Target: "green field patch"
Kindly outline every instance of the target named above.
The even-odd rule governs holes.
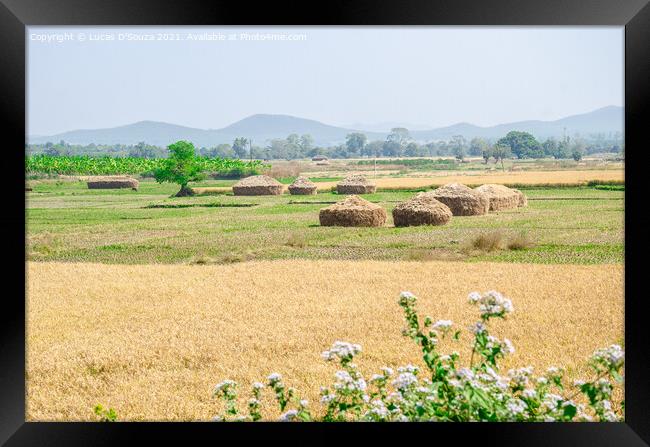
[[[186,208],[197,207],[212,208],[233,207],[238,208],[253,207],[259,205],[255,203],[183,203],[181,204],[150,204],[142,208],[149,209],[163,209]]]

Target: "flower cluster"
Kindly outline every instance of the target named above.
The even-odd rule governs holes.
[[[494,291],[489,291],[481,295],[479,292],[473,292],[468,295],[469,302],[473,304],[478,304],[481,317],[484,321],[492,317],[502,317],[514,311],[511,300],[506,298],[498,292]]]
[[[454,324],[449,320],[436,320],[426,316],[422,322],[415,309],[417,297],[409,292],[402,292],[398,302],[404,312],[406,324],[403,334],[416,342],[422,353],[422,365],[407,365],[393,369],[386,366],[366,380],[364,375],[353,361],[361,351],[361,345],[338,341],[321,354],[324,360],[339,362],[341,369],[335,372],[332,387],[321,387],[320,402],[325,408],[318,420],[329,421],[527,421],[617,421],[622,419],[625,403],[613,401],[615,385],[623,383],[624,351],[618,344],[595,351],[590,361],[596,376],[593,380],[577,380],[568,386],[562,368],[551,367],[538,376],[530,365],[511,369],[502,374],[498,367],[499,359],[515,351],[512,342],[505,338],[501,340],[489,333],[490,318],[503,318],[513,311],[512,302],[496,291],[490,291],[483,294],[476,292],[469,293],[469,302],[479,306],[480,320],[470,327],[472,353],[468,365],[458,365],[460,357],[457,351],[445,354],[439,352],[439,337],[446,337]],[[224,421],[261,420],[262,392],[269,387],[281,411],[280,421],[314,421],[306,400],[299,398],[295,390],[285,386],[280,374],[274,373],[268,376],[266,385],[259,382],[253,384],[247,415],[239,414],[236,403],[236,383],[228,380],[218,383],[214,393],[226,401],[226,413],[214,419]],[[456,331],[452,339],[460,342],[460,331]]]
[[[346,342],[340,341],[336,341],[330,349],[323,352],[322,356],[325,360],[330,361],[338,359],[340,361],[348,362],[352,360],[354,356],[361,352],[361,346],[357,344],[353,344]]]

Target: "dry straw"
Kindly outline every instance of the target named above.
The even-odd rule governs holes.
[[[128,188],[137,189],[139,185],[138,180],[128,177],[102,177],[86,181],[88,189],[115,189]]]
[[[268,195],[278,195],[282,193],[283,185],[273,178],[265,175],[257,175],[244,178],[232,187],[234,195],[243,196]]]
[[[362,175],[350,175],[343,180],[337,184],[337,192],[340,194],[363,194],[374,193],[376,190],[376,184],[370,182]]]
[[[489,211],[499,211],[519,207],[520,196],[513,190],[505,186],[497,184],[485,184],[475,189],[475,191],[482,193],[489,199]]]
[[[298,176],[294,181],[288,188],[291,195],[315,195],[317,191],[317,185],[309,180],[308,178],[303,176]]]
[[[319,215],[320,224],[324,226],[368,227],[376,227],[384,225],[387,217],[385,210],[381,207],[355,195],[352,195],[344,200],[320,210]]]
[[[528,205],[528,201],[526,195],[522,192],[520,190],[516,189],[512,189],[518,196],[518,206],[520,207],[524,207]]]
[[[454,216],[463,216],[482,215],[487,213],[489,209],[489,200],[485,195],[470,188],[462,184],[454,183],[449,183],[433,191],[424,194],[427,194],[448,206]]]
[[[426,225],[444,225],[450,221],[452,217],[452,213],[449,207],[436,199],[425,193],[419,193],[414,197],[404,202],[399,203],[393,210],[392,213],[395,227],[400,227]]]

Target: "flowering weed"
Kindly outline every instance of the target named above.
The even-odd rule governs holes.
[[[523,367],[500,373],[499,359],[514,352],[514,347],[508,339],[501,340],[489,334],[490,320],[505,319],[515,310],[511,301],[495,290],[483,293],[473,292],[468,295],[469,303],[478,307],[479,320],[469,328],[473,335],[471,359],[468,366],[458,365],[459,353],[442,354],[438,350],[439,341],[447,336],[461,343],[461,331],[449,320],[435,320],[426,316],[422,322],[416,311],[417,297],[409,292],[402,292],[398,302],[405,315],[406,326],[402,334],[414,340],[420,348],[426,371],[410,364],[399,368],[396,372],[386,367],[367,381],[353,360],[363,351],[359,345],[337,340],[330,349],[321,353],[324,360],[340,364],[332,387],[321,387],[321,404],[325,409],[323,417],[316,418],[312,415],[305,400],[299,398],[295,389],[285,387],[279,374],[270,374],[267,386],[258,382],[254,385],[248,413],[239,413],[236,402],[236,384],[228,379],[217,385],[215,393],[225,401],[225,413],[214,420],[223,421],[256,421],[262,419],[259,403],[263,388],[270,388],[282,412],[281,421],[441,421],[449,422],[478,421],[500,422],[505,421],[618,421],[623,419],[624,401],[612,402],[613,389],[624,382],[624,350],[617,344],[595,351],[590,361],[595,377],[592,381],[575,381],[570,385],[565,382],[563,369],[551,366],[542,375],[535,375],[532,367]]]

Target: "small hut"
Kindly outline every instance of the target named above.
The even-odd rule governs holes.
[[[351,195],[342,201],[320,210],[319,219],[322,226],[366,227],[378,227],[384,225],[387,217],[386,211],[381,207],[355,195]]]
[[[376,185],[370,182],[362,175],[350,175],[343,180],[337,184],[337,192],[340,194],[363,194],[374,193],[376,190]]]
[[[470,188],[465,185],[456,183],[451,183],[445,185],[425,194],[429,195],[448,206],[454,216],[462,216],[483,215],[487,213],[489,209],[489,200],[485,195]]]
[[[130,188],[136,190],[139,186],[138,180],[128,177],[114,176],[116,177],[100,177],[92,179],[87,181],[87,185],[88,189],[117,189]]]
[[[399,203],[392,212],[395,227],[417,226],[424,225],[444,225],[450,221],[452,217],[452,212],[449,207],[426,193],[419,193],[414,197],[404,202]]]
[[[283,189],[283,185],[273,178],[265,175],[257,175],[244,178],[232,187],[234,195],[243,196],[270,195],[278,195],[282,193]]]
[[[317,193],[317,185],[309,180],[308,178],[303,176],[298,176],[294,181],[288,188],[291,195],[313,195]]]
[[[518,207],[519,201],[519,195],[513,190],[503,185],[497,184],[485,184],[475,189],[475,191],[482,193],[489,199],[489,211],[497,211],[514,208]]]
[[[512,189],[518,196],[518,207],[526,207],[528,204],[527,198],[525,194],[519,190],[514,188]]]

